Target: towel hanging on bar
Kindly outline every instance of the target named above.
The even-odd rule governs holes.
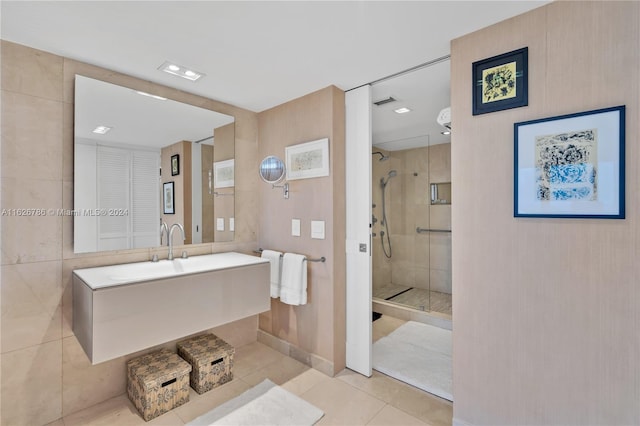
[[[270,294],[272,298],[277,298],[280,296],[281,280],[281,261],[283,254],[280,252],[269,250],[262,250],[261,257],[269,260],[270,264]]]
[[[307,264],[305,256],[291,253],[285,253],[283,258],[281,282],[280,293],[280,300],[284,303],[292,305],[303,305],[307,303]]]

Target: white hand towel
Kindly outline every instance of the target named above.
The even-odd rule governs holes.
[[[280,291],[280,300],[284,303],[292,305],[303,305],[307,303],[307,264],[305,256],[291,253],[285,253],[283,259],[281,286]]]
[[[262,257],[268,259],[270,263],[270,294],[272,298],[277,298],[280,296],[281,278],[281,265],[282,253],[277,251],[267,250],[262,250]]]

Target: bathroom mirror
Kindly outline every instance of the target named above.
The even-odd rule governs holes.
[[[265,183],[275,184],[281,181],[284,177],[286,172],[286,168],[284,162],[279,158],[275,156],[268,156],[263,159],[260,165],[259,172],[260,176]]]
[[[185,244],[225,241],[232,241],[234,230],[234,188],[230,187],[218,192],[218,196],[211,193],[209,183],[215,163],[234,159],[235,123],[234,117],[147,93],[82,76],[75,75],[74,126],[74,253],[80,253],[137,248],[153,247],[167,244],[166,234],[161,240],[161,224],[181,223],[185,227],[186,235]],[[162,189],[164,184],[173,182],[174,194],[168,199]]]

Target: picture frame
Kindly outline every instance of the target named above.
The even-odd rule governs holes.
[[[235,163],[234,158],[229,160],[219,161],[213,163],[214,177],[214,189],[223,188],[234,187],[234,183]]]
[[[625,105],[607,108],[523,122],[514,123],[514,217],[625,219]]]
[[[287,180],[292,180],[314,178],[318,177],[329,176],[329,138],[324,138],[316,140],[286,147],[285,149],[286,165],[286,176]]]
[[[472,115],[478,115],[508,109],[520,107],[528,105],[528,46],[520,49],[478,61],[472,63],[472,72],[473,102]]]
[[[173,181],[167,182],[163,184],[163,210],[164,214],[175,214],[175,196],[174,183]]]
[[[180,174],[179,161],[179,154],[176,154],[171,156],[171,176],[175,176]]]

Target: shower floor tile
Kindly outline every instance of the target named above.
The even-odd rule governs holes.
[[[413,308],[421,310],[429,310],[451,315],[452,313],[452,303],[450,294],[418,288],[411,288],[411,289],[388,300],[392,302],[412,307]]]
[[[378,298],[380,299],[387,300],[404,292],[412,288],[407,286],[396,285],[389,283],[390,284],[385,284],[381,286],[374,286],[372,292],[374,298]]]

